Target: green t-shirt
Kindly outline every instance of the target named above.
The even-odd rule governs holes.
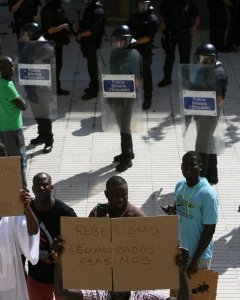
[[[1,78],[0,79],[0,131],[7,131],[16,130],[22,127],[22,113],[20,109],[12,103],[12,101],[20,97],[12,81]]]

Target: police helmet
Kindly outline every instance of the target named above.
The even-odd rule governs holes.
[[[143,13],[147,11],[151,8],[151,1],[149,0],[135,0],[135,2],[136,8],[138,13]]]
[[[213,45],[209,43],[201,45],[197,48],[197,49],[194,55],[195,57],[195,61],[196,63],[205,64],[215,64],[217,60],[217,56],[218,56],[217,50],[214,45]]]
[[[131,44],[132,36],[130,29],[127,25],[117,25],[113,31],[111,41],[112,39],[112,47],[115,48],[126,48]]]
[[[41,36],[41,30],[39,24],[36,22],[32,22],[24,25],[21,31],[22,37],[22,39],[26,41],[33,40],[38,40]]]
[[[100,0],[84,0],[85,4],[88,5],[92,3],[95,3],[99,1]]]

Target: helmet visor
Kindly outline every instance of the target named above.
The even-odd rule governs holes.
[[[117,48],[120,49],[125,48],[129,46],[131,42],[131,35],[126,35],[122,36],[112,36],[111,43],[112,44],[112,48],[117,49]]]
[[[204,64],[214,64],[216,61],[216,55],[214,54],[210,55],[206,55],[202,54],[203,55],[195,55],[195,63]]]
[[[149,10],[149,8],[151,4],[151,2],[149,1],[141,1],[137,3],[137,9],[138,13],[143,13]]]

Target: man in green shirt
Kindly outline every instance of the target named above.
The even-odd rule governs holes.
[[[26,153],[24,137],[22,129],[22,111],[26,109],[26,104],[25,102],[18,93],[12,81],[12,77],[14,73],[14,68],[12,60],[10,57],[5,56],[0,59],[0,69],[1,73],[0,84],[0,139],[6,147],[8,156],[20,156],[21,158],[22,179],[24,188],[28,187],[27,186],[26,179]]]

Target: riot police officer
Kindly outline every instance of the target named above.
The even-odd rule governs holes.
[[[66,15],[65,11],[61,5],[61,0],[47,0],[46,3],[41,12],[41,22],[43,34],[47,40],[51,40],[55,42],[56,69],[57,91],[57,95],[69,95],[70,92],[61,88],[60,75],[61,70],[63,62],[63,45],[67,45],[70,41],[71,29],[71,25]]]
[[[184,64],[190,63],[191,44],[191,40],[192,34],[194,34],[199,23],[199,11],[197,6],[194,0],[161,0],[159,9],[160,11],[160,28],[162,31],[162,35],[161,39],[163,48],[165,52],[164,75],[163,79],[158,83],[158,87],[164,87],[172,83],[172,70],[175,59],[175,51],[177,44],[180,58],[180,63]]]
[[[145,111],[151,107],[152,91],[153,90],[152,83],[152,74],[151,70],[152,58],[152,49],[154,37],[158,29],[159,23],[158,17],[153,13],[153,8],[151,5],[151,1],[141,0],[135,0],[135,3],[137,11],[136,13],[132,14],[128,22],[132,35],[132,36],[136,41],[133,45],[134,48],[138,50],[142,58],[143,66],[143,78],[144,98],[144,102],[142,107]]]
[[[209,34],[210,42],[215,46],[218,51],[224,52],[225,50],[225,32],[226,34],[228,20],[227,19],[226,0],[207,0],[207,4],[209,11]]]
[[[103,6],[100,1],[96,0],[84,0],[87,6],[84,11],[82,20],[80,22],[79,26],[79,30],[77,34],[77,40],[81,45],[83,55],[87,60],[87,64],[90,81],[88,88],[85,89],[85,93],[82,97],[83,100],[88,100],[96,97],[99,90],[97,60],[97,49],[101,47],[102,37],[105,32],[105,14]]]
[[[14,23],[11,24],[14,32],[17,34],[17,38],[19,38],[22,27],[26,24],[30,22],[37,21],[39,16],[40,8],[41,4],[40,0],[8,0],[8,5],[11,12],[13,13]]]
[[[46,143],[43,149],[43,153],[51,153],[53,146],[52,119],[52,106],[55,105],[55,109],[57,107],[56,98],[56,84],[51,77],[51,86],[27,85],[24,86],[27,98],[31,107],[33,115],[38,125],[38,137],[31,140],[31,145],[36,145]],[[43,37],[38,23],[33,22],[26,24],[21,30],[22,38],[19,42],[19,63],[32,64],[50,64],[52,68],[52,71],[55,70],[55,60],[54,47]]]
[[[136,49],[131,49],[131,45],[132,37],[129,27],[126,25],[119,25],[113,30],[112,37],[112,43],[113,49],[110,56],[110,74],[130,74],[135,76],[135,82],[136,86],[140,87],[140,75],[141,57],[139,53]],[[115,117],[115,119],[119,128],[121,137],[121,154],[114,157],[115,162],[119,163],[116,167],[116,171],[122,172],[133,166],[132,165],[132,159],[134,159],[133,145],[132,140],[131,130],[131,126],[133,110],[135,109],[134,105],[138,103],[138,98],[134,99],[124,98],[107,98],[107,103]]]
[[[202,159],[202,168],[200,174],[202,177],[206,177],[211,184],[218,184],[218,178],[216,148],[213,135],[216,129],[220,114],[221,114],[223,104],[227,86],[227,77],[220,61],[218,61],[217,50],[215,46],[211,44],[203,44],[198,47],[195,53],[195,62],[203,65],[203,68],[200,68],[197,73],[194,85],[196,90],[211,91],[216,91],[216,96],[217,116],[196,116],[194,117],[196,124],[197,133],[196,142],[196,150],[200,155]],[[204,68],[205,65],[209,65],[209,68]]]

